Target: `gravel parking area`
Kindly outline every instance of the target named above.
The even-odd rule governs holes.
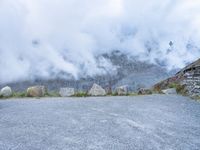
[[[0,150],[135,150],[141,149],[142,150],[171,150],[200,150],[200,103],[185,97],[174,95],[151,95],[149,96],[121,97],[99,97],[77,98],[53,98],[31,99],[20,99],[0,100]]]

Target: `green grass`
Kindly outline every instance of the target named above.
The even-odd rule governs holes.
[[[71,97],[86,97],[91,96],[87,94],[87,92],[77,92]]]
[[[45,97],[60,97],[60,94],[58,92],[54,91],[49,91],[51,92],[47,92],[45,95]]]
[[[168,88],[175,88],[176,89],[178,85],[177,83],[170,83],[168,86]]]
[[[25,91],[23,92],[14,92],[12,96],[12,97],[16,98],[20,98],[27,97],[27,95]]]
[[[118,96],[118,94],[116,93],[110,93],[105,96]]]
[[[126,96],[139,96],[138,93],[130,93]]]

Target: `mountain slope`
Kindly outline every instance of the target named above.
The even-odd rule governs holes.
[[[98,75],[92,76],[94,77],[88,76],[79,78],[78,80],[60,77],[51,79],[43,79],[37,78],[33,80],[25,81],[21,81],[12,83],[8,83],[6,84],[10,86],[16,91],[23,91],[28,87],[34,85],[43,85],[47,86],[49,90],[59,90],[60,87],[72,87],[76,89],[77,90],[81,90],[86,91],[91,87],[93,83],[95,83],[99,84],[108,90],[113,89],[118,86],[127,85],[131,91],[136,91],[138,88],[143,87],[148,87],[152,86],[159,81],[169,77],[172,74],[170,74],[163,68],[159,66],[145,62],[140,61],[136,58],[120,52],[121,51],[112,51],[114,52],[104,54],[96,57],[97,60],[101,58],[103,58],[111,63],[113,67],[113,70],[109,70],[105,67],[106,73],[107,74]],[[4,86],[6,85],[0,85],[2,86],[0,87]]]
[[[193,97],[199,97],[200,95],[200,59],[198,59],[198,60],[188,65],[179,71],[175,76],[168,78],[168,79],[161,82],[160,82],[154,86],[155,89],[160,90],[165,89],[173,85],[178,89],[176,90],[182,94],[187,95]]]

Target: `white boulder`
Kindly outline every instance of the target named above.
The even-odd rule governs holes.
[[[2,88],[0,92],[0,96],[1,95],[4,97],[8,97],[12,96],[13,92],[12,94],[12,90],[9,86],[5,86],[7,87]]]
[[[106,95],[106,91],[99,85],[95,84],[93,84],[92,88],[89,90],[88,95],[95,96],[105,96]]]
[[[163,93],[169,95],[173,94],[177,94],[176,89],[175,88],[172,88],[168,89],[162,90]]]
[[[27,90],[27,96],[32,97],[41,97],[45,96],[46,92],[47,94],[47,88],[46,90],[45,86],[32,86],[34,87],[29,87]]]
[[[60,89],[59,93],[61,97],[69,97],[74,95],[75,93],[75,92],[74,88],[60,88]]]

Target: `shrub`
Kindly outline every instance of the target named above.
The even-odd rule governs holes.
[[[168,86],[168,88],[175,88],[176,89],[178,85],[179,84],[174,83],[170,83]]]
[[[183,95],[187,95],[188,92],[185,86],[186,85],[183,85],[177,84],[176,89],[177,93]]]

